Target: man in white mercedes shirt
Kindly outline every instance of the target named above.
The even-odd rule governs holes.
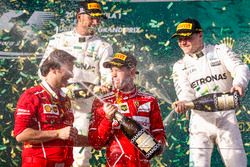
[[[179,100],[172,105],[177,113],[185,113],[188,108],[183,104],[187,101],[190,101],[209,93],[230,92],[238,91],[239,95],[243,96],[249,80],[249,71],[248,66],[244,64],[236,54],[224,44],[216,45],[206,45],[203,41],[203,33],[199,22],[194,19],[186,19],[177,25],[176,32],[171,38],[178,37],[178,44],[184,53],[184,57],[173,65],[173,78],[176,91]],[[193,167],[210,167],[210,160],[214,145],[217,145],[225,166],[230,167],[247,167],[247,161],[240,132],[238,127],[235,110],[230,110],[219,112],[207,112],[195,110],[191,110],[190,129],[190,153],[189,164]]]
[[[109,84],[111,84],[111,73],[109,69],[103,68],[102,64],[107,61],[112,57],[113,51],[111,45],[105,42],[101,39],[95,35],[95,30],[100,23],[102,18],[106,18],[101,8],[101,4],[96,1],[85,1],[80,3],[76,16],[77,18],[77,22],[75,28],[71,31],[59,33],[54,35],[50,40],[40,65],[41,66],[44,61],[47,57],[53,50],[58,49],[65,50],[76,58],[76,60],[73,71],[74,77],[69,81],[72,83],[77,83],[77,90],[79,86],[84,88],[85,87],[81,84],[99,86],[103,92],[109,92]],[[89,120],[89,115],[94,97],[92,96],[88,96],[83,98],[76,98],[72,99],[72,103],[74,114],[74,125],[78,130],[79,133],[87,137],[88,132]],[[85,147],[83,151],[81,147],[74,147],[73,153],[74,155],[74,167],[86,166],[90,166],[89,161],[91,157],[91,147]],[[76,88],[73,87],[71,90]]]

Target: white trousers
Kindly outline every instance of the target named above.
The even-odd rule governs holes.
[[[95,97],[91,97],[87,99],[82,99],[72,100],[72,108],[74,112],[74,121],[73,125],[77,128],[79,134],[86,136],[88,136],[88,131],[90,116],[92,105],[94,98]],[[73,167],[86,167],[90,166],[90,165],[89,161],[92,156],[91,152],[92,148],[90,147],[85,147],[83,150],[82,147],[74,147],[73,150],[73,154],[74,160]]]
[[[247,161],[246,154],[244,149],[240,131],[239,130],[235,113],[236,112],[232,110],[228,111],[210,113],[208,112],[196,111],[192,111],[190,122],[190,156],[189,161],[190,167],[210,167],[211,155],[213,150],[214,144],[217,145],[218,149],[220,153],[225,166],[228,167],[247,167]]]

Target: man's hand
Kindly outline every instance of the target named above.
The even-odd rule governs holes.
[[[233,38],[229,37],[225,37],[219,42],[222,44],[228,45],[226,46],[230,48],[232,49],[234,45],[235,40]]]
[[[119,109],[117,107],[109,103],[104,103],[103,110],[104,108],[105,115],[107,119],[112,120],[114,117],[114,113]]]
[[[185,104],[187,102],[185,101],[177,101],[173,103],[172,106],[172,107],[176,112],[181,114],[186,112],[188,109]]]
[[[232,93],[236,91],[237,91],[242,98],[244,95],[244,90],[241,86],[237,85],[236,85],[232,87],[230,91]]]
[[[64,140],[69,140],[74,141],[77,137],[78,133],[77,129],[71,126],[67,126],[67,127],[57,130],[58,134],[58,138]]]

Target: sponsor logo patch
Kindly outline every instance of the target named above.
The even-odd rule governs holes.
[[[31,115],[30,111],[25,109],[18,108],[17,111],[17,115]]]
[[[59,115],[59,110],[57,105],[49,104],[44,104],[43,106],[43,110],[44,112],[42,113],[47,114]]]
[[[115,59],[119,59],[125,61],[127,57],[126,55],[120,53],[116,53],[114,56]]]
[[[148,117],[140,116],[133,116],[132,118],[143,126],[144,128],[149,129],[150,125],[150,121]]]
[[[179,30],[186,29],[191,30],[192,28],[192,24],[190,23],[180,23],[177,27],[177,32]]]
[[[88,5],[87,5],[89,10],[93,10],[96,9],[101,10],[101,8],[99,4],[97,3],[88,3]]]
[[[127,103],[120,103],[122,104],[118,104],[118,106],[120,113],[129,113],[129,108]]]
[[[139,106],[138,108],[138,112],[149,112],[150,110],[150,102],[146,102],[148,103],[145,103]]]
[[[134,105],[136,106],[137,109],[139,106],[139,101],[134,101]]]
[[[222,73],[224,74],[217,74],[209,76],[207,76],[203,78],[201,78],[191,83],[191,88],[193,88],[193,89],[201,85],[211,82],[213,82],[221,80],[226,80],[227,78],[227,77],[226,73]]]
[[[221,65],[221,61],[219,60],[215,60],[217,61],[211,61],[210,64],[212,66],[217,66]]]

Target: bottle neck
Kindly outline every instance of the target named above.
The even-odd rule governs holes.
[[[185,105],[188,109],[193,109],[194,107],[194,103],[192,102],[186,102]]]
[[[122,120],[124,117],[122,114],[117,111],[115,113],[115,118],[118,122],[122,121]]]

